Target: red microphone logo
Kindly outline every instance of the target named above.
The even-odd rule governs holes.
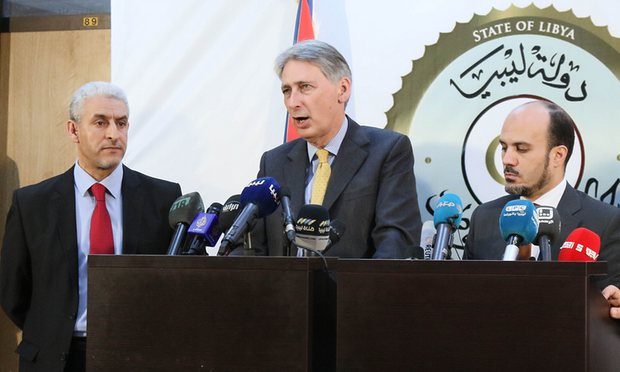
[[[574,230],[567,238],[563,245],[561,246],[558,258],[559,261],[582,261],[580,262],[595,261],[598,259],[600,248],[600,237],[594,231],[581,227]]]

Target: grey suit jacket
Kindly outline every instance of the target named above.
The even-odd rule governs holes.
[[[610,283],[620,287],[620,209],[591,198],[586,194],[567,185],[557,209],[561,219],[561,232],[559,237],[552,245],[552,259],[557,260],[561,246],[572,231],[579,227],[586,227],[601,236],[601,244],[599,261],[608,261],[608,276],[598,283],[602,289]],[[509,195],[478,206],[472,215],[469,233],[466,240],[464,258],[469,259],[492,260],[502,260],[506,244],[503,240],[499,230],[499,216],[505,204],[509,201],[517,198],[517,196]]]
[[[65,173],[36,184],[16,190],[8,215],[0,263],[0,299],[2,307],[9,317],[23,332],[23,339],[18,348],[21,371],[63,371],[71,341],[78,308],[78,269],[76,220],[73,167]],[[179,185],[149,177],[125,167],[121,188],[123,203],[123,254],[165,254],[172,233],[167,218],[170,205],[181,193]]]
[[[375,128],[360,126],[348,117],[348,129],[338,153],[332,164],[332,171],[326,192],[323,205],[329,210],[330,218],[343,221],[347,229],[341,240],[327,252],[331,256],[358,258],[401,258],[410,257],[414,247],[419,245],[421,225],[413,167],[414,163],[412,148],[408,137],[398,133]],[[306,140],[300,139],[282,145],[263,154],[258,177],[271,176],[282,185],[287,185],[291,193],[291,210],[296,217],[304,201],[306,171],[309,165]],[[252,234],[258,253],[276,256],[286,255],[283,244],[281,208],[274,213],[258,223]]]

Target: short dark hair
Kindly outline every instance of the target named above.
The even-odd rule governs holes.
[[[546,109],[549,115],[550,120],[548,134],[548,144],[549,150],[553,147],[562,145],[567,147],[568,151],[564,165],[566,166],[572,154],[575,138],[575,124],[572,118],[558,105],[552,102],[546,101],[541,101],[541,103]]]

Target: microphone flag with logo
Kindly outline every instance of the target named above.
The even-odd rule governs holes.
[[[295,243],[300,249],[297,256],[305,254],[300,254],[303,249],[322,252],[330,245],[330,222],[329,213],[327,209],[321,205],[307,204],[302,206],[298,214],[295,226],[296,234]]]
[[[558,257],[558,261],[582,261],[580,262],[596,261],[599,256],[600,247],[601,243],[600,236],[587,228],[579,227],[571,232],[561,247]]]
[[[535,207],[533,203],[527,200],[518,199],[509,201],[504,207],[500,215],[499,222],[500,232],[505,242],[507,243],[503,259],[506,261],[513,261],[517,259],[519,252],[519,245],[523,245],[530,244],[535,238],[538,231],[538,220]]]
[[[198,192],[193,192],[181,196],[176,199],[171,206],[169,212],[169,223],[171,228],[176,230],[175,231],[170,243],[167,254],[170,255],[175,255],[179,253],[179,250],[186,236],[187,230],[197,214],[204,211],[204,205],[201,197]]]
[[[547,206],[536,206],[536,212],[539,223],[538,228],[538,232],[534,240],[534,244],[539,245],[541,252],[541,257],[542,261],[551,261],[551,246],[556,242],[561,230],[561,219],[559,213],[555,208]]]

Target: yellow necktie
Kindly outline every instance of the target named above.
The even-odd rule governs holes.
[[[324,149],[318,149],[316,153],[319,160],[319,163],[313,179],[311,199],[311,204],[315,204],[322,205],[324,197],[331,173],[331,168],[328,162],[328,158],[329,152]]]

